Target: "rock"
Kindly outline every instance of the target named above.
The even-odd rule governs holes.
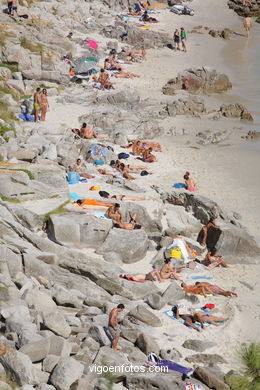
[[[172,375],[165,375],[165,373],[149,373],[149,375],[146,373],[139,373],[139,372],[132,375],[127,375],[125,383],[128,390],[148,390],[152,389],[169,390],[169,389],[174,390],[183,390],[183,383],[181,378],[178,379]]]
[[[79,247],[80,245],[86,247],[86,245],[90,247],[96,247],[101,245],[105,240],[112,226],[112,221],[108,220],[95,218],[94,216],[89,216],[85,214],[73,213],[61,213],[63,214],[51,215],[49,220],[48,227],[48,231],[51,239],[60,244]]]
[[[11,374],[17,384],[21,386],[26,384],[37,385],[43,382],[48,380],[48,376],[46,377],[44,373],[34,367],[29,357],[22,353],[18,351],[12,350],[12,351],[0,357],[0,362],[4,367],[6,371]]]
[[[33,343],[24,345],[19,351],[23,353],[29,357],[33,363],[38,362],[44,359],[48,355],[50,347],[50,339],[43,339]]]
[[[147,299],[147,302],[152,309],[159,310],[164,306],[165,302],[162,298],[160,294],[156,293],[153,293],[149,295]]]
[[[249,131],[247,135],[245,137],[241,137],[244,138],[253,140],[257,140],[260,139],[260,132],[253,130],[255,131]]]
[[[204,104],[204,100],[202,98],[195,96],[189,96],[186,98],[180,98],[170,103],[167,103],[166,110],[168,114],[170,117],[174,117],[177,115],[191,115],[196,116],[200,114],[206,113],[206,108]]]
[[[176,349],[174,348],[170,348],[172,349],[161,349],[160,352],[160,357],[161,355],[162,359],[171,360],[177,362],[182,358],[182,356],[180,352]]]
[[[176,90],[185,89],[190,93],[197,94],[203,93],[204,94],[209,94],[223,92],[233,87],[228,77],[224,74],[220,74],[215,70],[207,67],[203,67],[194,69],[195,68],[188,69],[183,72],[178,74],[176,78],[169,80],[167,84],[163,88],[163,93],[167,95],[174,95]]]
[[[68,342],[68,341],[61,337],[60,336],[52,335],[50,338],[50,344],[49,355],[53,355],[61,357],[66,357],[70,355],[71,353],[72,348],[72,344]]]
[[[167,288],[163,294],[162,298],[164,303],[167,304],[171,305],[173,306],[177,304],[180,300],[185,298],[185,294],[183,290],[176,282],[172,282]]]
[[[148,242],[148,238],[146,233],[142,230],[137,230],[129,231],[121,229],[114,228],[110,230],[110,231],[105,241],[96,251],[99,254],[104,254],[109,252],[113,252],[117,253],[121,255],[124,263],[132,263],[137,261],[143,258],[147,252]]]
[[[218,364],[223,364],[227,363],[225,359],[221,356],[216,354],[196,354],[187,357],[184,359],[190,363],[196,363],[213,364],[211,365]]]
[[[43,383],[41,384],[38,386],[37,385],[37,390],[55,390],[55,387],[51,385]]]
[[[100,95],[97,98],[97,102],[103,104],[121,105],[125,105],[127,109],[131,109],[132,108],[140,102],[140,95],[138,91],[136,90],[126,89],[128,90],[114,91]]]
[[[73,307],[77,308],[81,308],[82,303],[81,302],[76,295],[65,289],[64,287],[60,286],[56,286],[56,288],[54,288],[53,294],[53,298],[54,298],[58,305],[65,306]]]
[[[147,324],[148,325],[155,327],[158,327],[162,326],[162,323],[160,319],[150,311],[143,305],[139,305],[132,309],[129,314],[133,316],[137,319]]]
[[[32,161],[36,156],[36,152],[33,151],[29,149],[30,150],[24,149],[19,149],[21,150],[13,151],[8,153],[8,159],[17,158],[15,159],[20,160],[28,162],[32,162]]]
[[[212,347],[216,345],[216,343],[212,342],[205,341],[193,339],[187,339],[189,340],[185,340],[185,342],[181,345],[185,348],[198,352],[203,352],[207,349]]]
[[[209,370],[205,368],[201,367],[196,367],[194,371],[194,376],[197,378],[211,389],[220,390],[228,390],[231,388],[226,384],[225,384],[223,380],[215,375]]]
[[[9,384],[2,381],[0,381],[0,386],[1,390],[12,390],[12,388]]]
[[[160,348],[155,339],[151,336],[147,334],[143,333],[141,333],[138,337],[136,341],[136,344],[145,355],[147,355],[152,352],[157,353],[155,354],[159,355]]]
[[[146,361],[147,357],[147,355],[146,355],[137,348],[134,349],[134,350],[129,353],[128,354],[128,360],[133,363],[137,363],[142,364]]]
[[[61,313],[52,311],[54,312],[49,312],[48,314],[44,314],[44,325],[49,329],[58,335],[59,335],[66,338],[70,336],[71,331],[72,330]]]
[[[166,205],[166,217],[168,225],[168,229],[166,231],[167,235],[174,238],[176,235],[180,235],[189,236],[193,233],[199,232],[201,225],[197,219],[190,213],[187,212],[183,207],[171,205]]]
[[[127,340],[128,340],[133,343],[135,343],[140,333],[141,332],[137,329],[130,329],[124,326],[121,326],[121,337],[123,337]]]
[[[225,117],[239,118],[242,120],[253,121],[253,117],[252,116],[248,111],[246,107],[241,104],[237,103],[233,104],[222,104],[220,108],[220,113]]]
[[[43,371],[50,373],[52,372],[54,368],[57,364],[60,359],[60,357],[55,355],[48,355],[44,360],[42,366]]]
[[[51,375],[50,380],[51,384],[53,384],[57,390],[69,390],[71,385],[82,376],[84,370],[84,366],[79,362],[72,358],[61,358],[58,363],[55,367]]]
[[[56,304],[48,294],[42,291],[37,290],[33,289],[25,292],[23,297],[27,304],[28,304],[29,308],[33,308],[38,312],[42,312],[46,313],[51,312],[56,308]]]
[[[111,341],[108,337],[107,333],[105,331],[103,326],[95,325],[94,325],[89,329],[89,333],[90,337],[91,337],[102,346],[109,346],[111,345]]]
[[[207,131],[200,132],[196,134],[196,136],[198,139],[197,143],[201,145],[216,144],[218,144],[224,141],[226,141],[229,135],[229,131],[227,130],[220,131],[216,132],[212,132],[209,130],[205,130]]]
[[[12,73],[9,68],[4,67],[0,67],[0,79],[9,80],[7,79],[12,79]]]
[[[81,349],[74,357],[75,359],[83,362],[87,364],[91,364],[96,356],[100,348],[100,344],[91,337],[86,337],[82,343],[81,345]]]
[[[107,366],[117,366],[121,364],[128,365],[129,365],[129,363],[126,359],[122,353],[119,353],[107,346],[102,346],[99,350],[97,355],[93,363],[99,365],[101,364]]]

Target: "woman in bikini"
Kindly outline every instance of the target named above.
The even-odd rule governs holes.
[[[45,121],[47,110],[47,109],[49,106],[47,95],[47,90],[45,89],[43,89],[41,95],[41,121]]]
[[[185,182],[186,189],[192,192],[196,191],[197,190],[196,185],[196,184],[193,179],[190,178],[189,173],[190,172],[186,172],[183,178],[184,178]]]
[[[152,147],[150,147],[144,151],[143,154],[143,160],[144,162],[148,162],[151,163],[156,161],[156,157],[151,153],[153,151]]]
[[[120,277],[127,280],[131,281],[140,282],[154,281],[158,280],[160,283],[163,282],[162,278],[161,278],[159,273],[158,270],[155,269],[153,270],[147,274],[121,274]]]
[[[165,261],[165,265],[161,268],[160,273],[160,275],[163,280],[171,279],[180,280],[181,282],[181,278],[177,275],[175,268],[171,266],[171,259],[166,259]]]
[[[221,255],[217,255],[216,252],[217,251],[216,248],[212,248],[214,249],[209,250],[205,258],[205,263],[208,267],[212,269],[217,267],[222,266],[226,268],[229,266],[222,260],[222,256]]]

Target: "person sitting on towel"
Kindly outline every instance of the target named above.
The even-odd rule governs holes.
[[[186,172],[183,178],[184,178],[185,182],[186,189],[192,192],[196,191],[197,190],[196,185],[196,184],[193,179],[190,178],[190,176],[189,172]]]
[[[118,203],[113,203],[108,209],[106,213],[106,217],[113,220],[114,223],[121,223],[122,221],[122,215],[120,211],[119,212],[120,206]],[[108,201],[107,203],[109,203]]]
[[[107,137],[99,135],[95,132],[95,130],[90,128],[86,123],[83,123],[80,130],[80,136],[85,139],[91,139],[96,138],[103,139]]]
[[[81,159],[79,157],[76,162],[76,164],[74,164],[72,170],[79,173],[80,176],[90,179],[90,178],[94,178],[95,177],[84,172],[84,169],[87,167],[84,167],[84,165]]]
[[[152,23],[158,23],[158,20],[155,18],[149,16],[147,10],[143,13],[143,14],[140,19],[145,22]]]
[[[180,280],[181,282],[181,278],[177,275],[175,268],[171,266],[171,259],[166,259],[165,262],[164,266],[162,267],[160,271],[160,275],[163,280],[171,279]]]
[[[152,147],[147,148],[149,149],[144,150],[143,155],[143,160],[144,162],[148,162],[151,163],[156,161],[157,160],[155,156],[151,153],[153,151]]]
[[[217,252],[216,248],[212,248],[214,249],[209,250],[205,258],[205,264],[210,268],[215,268],[221,266],[222,266],[226,268],[229,266],[222,260],[222,256],[218,254],[215,253]]]

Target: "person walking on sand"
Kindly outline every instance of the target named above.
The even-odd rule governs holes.
[[[41,121],[45,121],[47,109],[49,106],[47,95],[47,90],[45,89],[43,89],[41,95],[41,104],[40,102],[41,108]]]
[[[174,33],[174,43],[175,51],[178,50],[180,50],[180,33],[178,29],[176,29]]]
[[[250,30],[252,27],[252,21],[251,17],[247,16],[249,17],[245,17],[243,23],[244,27],[246,31],[246,35],[248,39],[249,37]]]
[[[184,52],[187,52],[186,43],[187,38],[187,34],[184,28],[185,27],[181,27],[181,31],[180,35],[181,39],[182,48]]]
[[[124,309],[125,307],[121,302],[116,308],[112,309],[109,315],[108,328],[109,331],[112,337],[112,347],[115,351],[119,352],[120,348],[118,345],[120,334],[120,328],[118,324],[118,313],[122,312]]]
[[[36,92],[34,94],[34,108],[35,122],[39,122],[39,112],[41,108],[41,100],[40,89],[39,86],[36,90]]]

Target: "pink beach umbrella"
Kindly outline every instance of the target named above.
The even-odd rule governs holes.
[[[98,49],[98,45],[96,41],[92,40],[88,40],[87,43],[91,48],[95,50]]]

